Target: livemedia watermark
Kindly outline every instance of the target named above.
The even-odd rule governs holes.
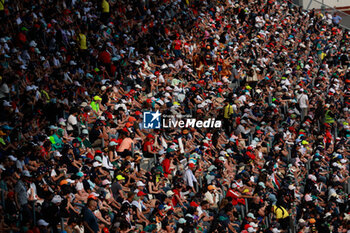
[[[143,114],[143,125],[145,129],[149,129],[172,128],[187,128],[191,127],[202,128],[222,128],[222,121],[214,118],[202,119],[198,119],[194,118],[190,115],[179,115],[181,114],[173,115],[163,115],[158,111],[154,112],[150,111],[145,111]]]

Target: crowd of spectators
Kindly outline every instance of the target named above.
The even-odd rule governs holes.
[[[0,100],[2,107],[0,118],[0,232],[44,233],[49,232],[83,233],[134,232],[186,233],[199,232],[320,232],[350,232],[349,166],[350,150],[350,32],[340,27],[341,16],[315,10],[305,11],[283,0],[73,0],[0,0]],[[145,129],[144,111],[158,111],[165,115],[188,115],[197,119],[214,119],[222,121],[222,128],[174,128]]]

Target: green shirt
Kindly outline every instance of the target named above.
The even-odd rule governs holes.
[[[93,101],[92,101],[90,105],[92,109],[96,112],[99,112],[99,104],[97,102]]]
[[[49,137],[52,144],[52,150],[58,150],[62,148],[63,142],[58,136],[57,134],[54,134]]]

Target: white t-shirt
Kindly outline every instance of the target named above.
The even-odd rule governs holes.
[[[245,95],[241,95],[243,96],[240,96],[238,100],[242,103],[240,104],[244,104],[247,100],[246,96]]]
[[[74,130],[73,129],[73,126],[77,125],[77,119],[74,115],[70,115],[68,118],[67,130],[70,131]]]
[[[78,182],[76,185],[76,190],[79,191],[83,190],[84,189],[83,184],[82,182]]]
[[[158,77],[158,82],[161,83],[165,83],[165,79],[164,79],[163,75],[160,74]]]
[[[6,97],[6,96],[10,91],[8,85],[5,83],[3,83],[0,88],[0,98],[2,98]]]
[[[308,96],[306,94],[302,94],[299,99],[299,104],[300,108],[308,108],[307,101],[308,103]]]
[[[214,195],[208,191],[208,192],[205,193],[205,195],[204,200],[208,201],[211,205],[215,204],[214,199]]]

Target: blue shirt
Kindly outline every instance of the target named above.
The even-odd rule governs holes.
[[[83,213],[83,221],[85,221],[94,232],[97,233],[99,231],[99,227],[97,222],[97,218],[96,217],[91,210],[85,207]]]
[[[338,24],[339,24],[339,22],[343,19],[338,15],[336,16],[334,16],[333,19],[333,23]]]

